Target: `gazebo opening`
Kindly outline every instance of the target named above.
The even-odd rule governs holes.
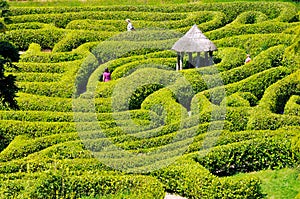
[[[192,26],[192,27],[188,32],[173,45],[172,50],[175,50],[177,53],[177,59],[176,70],[182,70],[184,63],[184,57],[186,53],[188,56],[188,60],[186,68],[197,68],[205,66],[209,66],[213,64],[213,51],[214,51],[218,50],[214,43],[209,40],[201,31],[197,26],[196,24]]]

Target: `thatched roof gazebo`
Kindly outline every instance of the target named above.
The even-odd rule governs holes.
[[[214,43],[209,40],[200,30],[197,26],[196,24],[192,26],[192,27],[188,32],[173,45],[172,50],[178,51],[177,52],[177,59],[176,70],[182,70],[183,60],[184,54],[187,53],[189,57],[189,65],[197,68],[203,66],[208,66],[213,64],[212,57],[212,53],[217,50],[217,48]],[[204,59],[201,60],[200,52],[204,52]],[[197,57],[193,62],[193,53],[197,53]]]

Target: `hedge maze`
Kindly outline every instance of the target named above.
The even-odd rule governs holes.
[[[239,180],[234,174],[270,169],[295,168],[300,164],[300,58],[299,54],[300,36],[300,13],[294,4],[281,2],[237,2],[206,4],[196,3],[172,6],[159,6],[57,7],[33,7],[11,8],[10,22],[5,33],[0,37],[13,43],[23,52],[17,69],[7,69],[6,72],[16,76],[19,89],[17,100],[20,110],[13,110],[1,105],[0,122],[0,198],[164,198],[165,192],[177,193],[188,198],[262,198],[266,195],[261,189],[260,179],[250,176]],[[219,48],[214,54],[214,66],[186,69],[175,72],[177,56],[171,46],[195,24]],[[108,82],[99,81],[106,66],[112,73],[112,80]],[[126,18],[130,18],[137,31],[126,32]],[[246,53],[251,54],[252,62],[244,64]]]

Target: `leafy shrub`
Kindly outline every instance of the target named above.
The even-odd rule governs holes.
[[[53,48],[53,52],[63,52],[72,51],[72,50],[77,48],[78,47],[82,44],[89,42],[102,41],[112,36],[113,34],[108,33],[104,34],[103,32],[89,31],[73,31],[69,33],[65,36],[65,37],[55,44]]]
[[[36,29],[38,30],[25,29],[17,30],[7,31],[4,36],[4,39],[10,41],[16,45],[19,49],[20,50],[24,50],[28,49],[28,48],[31,43],[36,43],[40,45],[42,49],[52,49],[56,43],[64,37],[65,33],[65,31],[60,29],[51,28],[49,29]]]
[[[261,170],[266,169],[278,169],[286,167],[294,166],[297,161],[298,161],[298,157],[295,157],[291,148],[291,139],[282,135],[277,137],[272,138],[256,139],[213,148],[212,150],[202,157],[200,156],[196,158],[199,163],[208,169],[214,174],[219,176],[223,176],[232,175],[238,172],[248,172]]]
[[[53,197],[74,198],[86,196],[92,196],[112,194],[117,194],[121,192],[126,192],[130,193],[128,198],[162,198],[164,194],[162,184],[152,177],[143,176],[117,175],[101,173],[89,172],[83,173],[80,175],[72,175],[59,170],[59,172],[47,174],[40,178],[39,184],[36,185],[34,191],[30,193],[30,196],[36,198]]]
[[[284,109],[284,114],[299,116],[300,116],[300,97],[295,95],[294,96],[293,94],[287,102]]]

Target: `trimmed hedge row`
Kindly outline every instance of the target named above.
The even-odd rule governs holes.
[[[214,174],[220,176],[226,176],[235,174],[239,172],[249,172],[261,170],[266,169],[279,169],[287,167],[291,167],[295,165],[299,161],[299,157],[295,155],[292,149],[291,144],[291,138],[286,136],[286,134],[282,134],[271,138],[269,137],[240,142],[222,146],[219,146],[212,149],[204,156],[199,155],[194,159]]]
[[[173,93],[173,92],[168,89],[162,89],[150,95],[141,103],[141,107],[142,109],[151,110],[163,118],[164,118],[164,122],[165,124],[169,124],[177,121],[188,116],[187,111],[180,104],[176,102],[176,98]]]
[[[294,128],[291,127],[287,128],[283,128],[275,130],[248,130],[236,132],[233,132],[228,130],[226,130],[230,128],[226,127],[222,130],[217,130],[209,132],[199,135],[195,137],[193,142],[189,147],[189,148],[186,153],[187,154],[193,154],[193,152],[198,152],[204,150],[204,152],[208,153],[210,151],[206,149],[213,149],[213,146],[214,147],[231,144],[246,141],[264,138],[268,137],[270,138],[278,136],[285,135],[288,137],[293,137],[298,135],[298,130],[300,129],[296,127]]]
[[[62,39],[65,35],[67,32],[64,30],[51,27],[49,28],[35,30],[27,29],[18,30],[6,31],[3,35],[4,40],[5,40],[9,41],[13,43],[17,46],[19,50],[24,50],[28,49],[29,45],[32,43],[38,43],[42,48],[43,49],[52,49],[56,43]]]
[[[224,71],[220,73],[217,73],[219,68],[226,66],[226,60],[214,66],[216,73],[211,75],[203,75],[202,72],[203,70],[194,69],[190,70],[186,70],[181,72],[185,77],[189,81],[193,88],[195,93],[197,93],[214,87],[226,85],[225,88],[229,86],[230,83],[234,83],[236,84],[240,81],[246,81],[247,78],[250,78],[258,74],[263,71],[267,71],[270,67],[278,67],[281,63],[285,47],[282,45],[278,46],[275,46],[263,52],[256,57],[254,59],[251,63],[241,65],[240,67],[234,67],[233,69]],[[234,60],[235,64],[239,62]],[[245,59],[240,59],[240,62],[244,60]]]
[[[129,75],[135,71],[141,68],[156,68],[160,69],[171,70],[176,68],[176,62],[177,62],[176,58],[147,58],[149,59],[131,62],[127,64],[120,66],[113,71],[112,75],[112,79],[116,79],[124,77]]]
[[[220,11],[225,13],[227,17],[227,21],[233,21],[237,16],[246,11],[252,10],[264,13],[268,18],[273,19],[278,18],[275,20],[288,21],[294,19],[295,12],[297,12],[295,5],[290,3],[282,2],[239,2],[229,3],[223,2],[225,3],[216,4],[212,3],[202,4],[203,3],[177,5],[157,6],[149,6],[145,5],[141,6],[122,6],[90,7],[86,6],[82,7],[56,7],[31,8],[11,8],[12,15],[15,16],[19,15],[40,14],[60,13],[69,12],[96,11],[113,11],[150,12],[184,12],[197,10],[198,11]]]
[[[295,37],[295,35],[289,34],[283,34],[276,33],[274,34],[255,34],[255,38],[252,34],[248,35],[234,36],[228,38],[224,38],[219,40],[215,40],[214,43],[219,47],[217,48],[224,47],[234,47],[242,49],[246,52],[252,55],[252,57],[256,56],[263,51],[271,47],[280,45],[284,45],[288,46],[292,44]]]
[[[77,30],[86,30],[101,31],[116,32],[124,30],[124,21],[122,21],[122,26],[120,23],[119,25],[121,26],[117,27],[115,26],[116,20],[104,20],[106,21],[98,20],[87,19],[84,19],[80,20],[73,20],[67,24],[66,29]],[[119,28],[122,27],[122,30]]]
[[[31,54],[26,54],[26,53],[22,55],[20,61],[22,62],[26,62],[45,63],[52,63],[65,62],[78,60],[82,59],[86,56],[86,52],[72,51],[74,52],[69,52],[53,53],[49,53],[43,52]]]
[[[219,48],[218,49],[218,50],[214,55],[213,57],[215,65],[213,66],[217,68],[217,71],[221,72],[233,69],[234,68],[238,67],[244,64],[245,53],[243,49],[233,47],[221,48],[223,47]],[[205,72],[203,72],[200,70],[202,74],[208,74]],[[211,67],[203,67],[208,69]]]
[[[176,56],[177,55],[173,52],[175,51],[167,50],[163,50],[165,51],[160,51],[143,55],[129,56],[131,57],[121,58],[109,61],[103,64],[94,71],[93,75],[94,76],[89,79],[90,82],[94,81],[98,81],[102,74],[103,70],[107,67],[111,71],[112,71],[113,80],[114,79],[114,71],[118,68],[131,63],[132,62],[137,62],[145,60],[143,59],[165,60],[162,58],[166,58],[168,60]],[[118,80],[114,80],[112,81],[103,83],[104,82],[99,82],[95,90],[93,83],[91,87],[88,83],[87,88],[88,92],[94,92],[95,98],[104,97],[111,97],[114,90],[115,85],[118,84]]]
[[[199,121],[204,122],[220,121],[224,121],[224,120],[229,122],[232,124],[231,131],[241,131],[246,129],[251,112],[252,109],[248,107],[237,107],[235,108],[233,107],[217,106],[211,103],[205,96],[201,94],[197,94],[193,101],[191,109],[192,111],[192,115],[196,115],[197,116]]]
[[[25,23],[20,23],[10,24],[6,26],[8,32],[9,31],[15,30],[26,29],[39,29],[43,28],[47,26],[47,24],[45,24],[37,22],[29,22]]]
[[[54,122],[70,122],[74,121],[74,113],[72,112],[67,112],[47,111],[31,111],[28,110],[24,111],[0,111],[0,120],[12,120],[27,121],[31,121]]]
[[[62,74],[48,73],[10,73],[16,77],[17,82],[57,82],[61,79],[63,75]]]
[[[237,92],[229,96],[224,98],[224,99],[221,103],[221,105],[229,107],[247,107],[254,106],[256,105],[258,100],[257,99],[252,93],[248,92]]]
[[[95,197],[108,197],[112,195],[118,195],[125,196],[129,198],[152,198],[161,199],[164,195],[164,190],[162,184],[154,178],[150,176],[141,176],[143,175],[136,176],[126,175],[115,172],[99,172],[95,171],[77,172],[71,172],[67,168],[62,168],[57,170],[48,172],[38,172],[39,175],[30,173],[21,175],[15,175],[15,180],[7,179],[2,181],[0,191],[2,196],[1,198],[13,197],[18,198],[55,198],[53,197],[68,198]],[[17,187],[14,182],[19,182]],[[11,185],[16,186],[13,190]]]
[[[229,179],[223,178],[218,178],[210,173],[209,171],[197,163],[191,160],[178,160],[177,162],[165,168],[151,174],[152,175],[157,178],[166,186],[166,190],[170,192],[174,192],[186,197],[191,198],[222,198],[226,197],[243,198],[263,198],[260,188],[260,181],[255,178],[247,178],[237,182]]]
[[[32,139],[29,138],[25,135],[16,136],[12,142],[0,153],[0,162],[7,162],[13,160],[19,159],[27,156],[32,153],[40,151],[46,148],[56,144],[68,141],[77,140],[78,138],[78,133],[68,133],[66,134],[59,134],[41,137],[40,138]]]
[[[102,173],[98,174],[94,172],[87,172],[80,175],[67,175],[63,173],[54,174],[50,174],[45,177],[41,179],[40,184],[36,185],[34,192],[30,193],[30,196],[36,198],[54,197],[73,198],[77,198],[85,196],[104,196],[108,194],[129,193],[128,197],[137,199],[140,198],[147,198],[160,199],[164,197],[164,190],[162,184],[158,181],[152,177],[142,176],[134,175],[136,176],[124,175],[110,175],[112,174],[105,175]],[[50,189],[47,187],[51,187]]]
[[[298,68],[298,70],[286,77],[272,85],[265,91],[264,95],[260,101],[259,106],[256,108],[267,110],[276,113],[283,113],[285,104],[292,95],[300,95],[300,88],[299,84],[300,80],[300,71]]]
[[[299,116],[285,115],[277,114],[273,113],[266,109],[255,109],[251,112],[247,126],[247,129],[259,130],[262,129],[262,130],[267,129],[275,130],[276,129],[288,126],[299,126],[300,124],[300,118]]]
[[[299,69],[297,71],[288,76],[272,85],[266,90],[264,95],[260,101],[258,106],[251,115],[247,128],[250,129],[276,129],[285,126],[298,126],[300,123],[300,116],[280,115],[283,113],[285,105],[289,98],[294,94],[299,95]]]
[[[299,26],[299,23],[290,23],[282,22],[266,21],[261,23],[253,24],[240,24],[232,22],[232,23],[225,26],[216,30],[216,29],[206,33],[207,37],[213,40],[219,40],[223,38],[229,39],[228,38],[228,37],[244,35],[251,34],[255,34],[259,33],[262,34],[281,33],[286,29]]]
[[[299,116],[300,116],[300,96],[294,95],[293,94],[287,102],[284,108],[284,114]]]
[[[81,45],[87,42],[90,42],[103,41],[111,37],[117,33],[102,32],[94,31],[87,31],[73,30],[75,31],[70,31],[69,33],[65,35],[65,37],[55,44],[53,48],[53,52],[63,52],[72,51],[72,50],[77,48]]]
[[[42,23],[53,24],[59,28],[65,28],[68,24],[74,20],[90,19],[95,20],[111,20],[110,26],[112,24],[116,27],[118,27],[118,31],[126,30],[125,29],[126,26],[124,21],[118,19],[126,19],[129,15],[133,19],[137,19],[142,22],[135,23],[137,28],[157,27],[166,28],[181,28],[186,26],[190,26],[196,23],[201,24],[201,28],[206,31],[215,29],[224,25],[224,21],[225,15],[219,12],[205,11],[200,11],[191,13],[193,14],[188,14],[184,12],[177,13],[173,13],[151,12],[151,14],[148,12],[136,12],[134,13],[125,11],[109,12],[81,11],[83,12],[76,12],[52,14],[45,14],[29,15],[15,16],[11,17],[11,23],[15,23],[38,22]],[[154,21],[149,23],[148,21]],[[123,30],[121,28],[123,24]],[[142,21],[146,21],[145,23]]]
[[[72,110],[72,99],[70,98],[65,98],[51,97],[41,96],[29,94],[19,93],[17,98],[16,99],[18,103],[20,110],[27,111],[31,110],[32,111],[45,111],[64,112],[71,112]],[[0,105],[0,109],[3,110],[7,110],[6,106]]]
[[[199,94],[203,94],[209,99],[213,99],[215,104],[219,104],[224,98],[224,88],[226,91],[226,96],[229,96],[236,92],[249,92],[253,94],[258,100],[263,96],[266,89],[271,85],[281,79],[291,74],[291,70],[284,67],[278,67],[274,68],[268,69],[264,71],[253,75],[249,77],[238,82],[233,83],[223,86],[217,87],[200,92]],[[196,94],[194,98],[197,96]],[[192,100],[192,104],[194,103]]]
[[[196,126],[188,128],[180,129],[177,131],[171,132],[167,134],[161,135],[156,135],[153,138],[151,134],[149,134],[144,132],[133,134],[132,135],[141,139],[136,140],[132,140],[126,141],[122,143],[115,144],[125,150],[135,150],[141,152],[140,149],[142,149],[144,153],[147,151],[154,150],[158,150],[162,151],[161,147],[165,145],[180,145],[180,142],[185,140],[192,139],[198,139],[198,137],[203,137],[203,134],[208,132],[211,131],[210,127],[214,125],[216,126],[220,126],[220,130],[224,129],[228,129],[232,126],[228,123],[224,122],[224,125],[220,122],[216,122],[212,123],[208,123],[198,124]],[[148,132],[152,131],[153,133],[153,130],[151,130]]]

